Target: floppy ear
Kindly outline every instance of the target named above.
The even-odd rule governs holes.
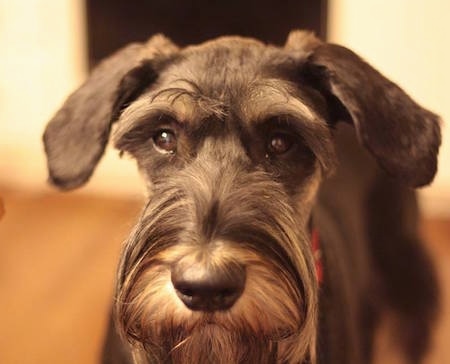
[[[431,183],[437,170],[437,155],[441,140],[440,129],[440,121],[438,116],[420,106],[414,101],[400,88],[382,75],[350,50],[337,45],[322,43],[309,34],[302,32],[293,32],[288,39],[286,48],[293,50],[299,47],[298,42],[309,53],[306,62],[301,68],[302,79],[311,84],[324,95],[328,103],[332,121],[345,120],[353,123],[360,143],[365,146],[390,175],[413,187],[418,187]]]
[[[83,85],[71,95],[49,123],[46,128],[43,138],[47,159],[50,182],[63,189],[70,189],[80,186],[88,180],[104,152],[109,137],[111,125],[119,116],[122,108],[139,96],[142,91],[157,79],[157,73],[153,65],[153,60],[166,58],[177,51],[177,47],[162,35],[155,35],[147,43],[139,44],[130,44],[103,61],[95,68],[91,75]]]

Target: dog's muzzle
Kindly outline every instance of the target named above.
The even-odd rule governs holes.
[[[205,362],[228,363],[241,362],[242,358],[253,358],[254,362],[270,362],[275,354],[280,362],[297,362],[306,355],[315,338],[317,284],[313,257],[307,232],[303,231],[288,197],[282,187],[263,172],[216,163],[204,163],[192,166],[177,177],[154,185],[154,192],[138,225],[126,244],[120,267],[116,304],[116,315],[124,335],[135,343],[139,343],[155,362],[165,362],[169,355],[171,362]],[[223,354],[224,346],[229,352]]]

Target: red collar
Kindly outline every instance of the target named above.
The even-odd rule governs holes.
[[[323,272],[322,255],[320,247],[320,243],[319,234],[317,230],[318,229],[313,229],[311,235],[311,244],[315,262],[316,274],[319,285],[323,283]]]

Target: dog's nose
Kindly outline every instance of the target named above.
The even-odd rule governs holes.
[[[226,310],[232,307],[244,290],[246,276],[245,267],[234,264],[231,266],[222,266],[219,268],[206,267],[201,264],[193,264],[186,268],[183,264],[179,264],[173,268],[171,274],[172,283],[180,300],[190,309],[196,311],[213,311]]]

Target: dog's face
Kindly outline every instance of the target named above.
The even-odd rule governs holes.
[[[317,282],[308,226],[315,196],[321,180],[335,167],[332,129],[337,120],[346,120],[354,124],[361,141],[389,173],[414,186],[427,184],[435,174],[439,129],[436,116],[421,108],[399,89],[347,49],[322,43],[308,33],[292,32],[284,48],[265,45],[255,40],[226,37],[181,50],[161,36],[153,37],[147,44],[130,46],[101,64],[84,86],[73,95],[48,126],[45,136],[51,180],[63,188],[77,187],[88,179],[103,151],[114,121],[113,140],[116,147],[134,157],[147,182],[149,197],[141,218],[126,243],[119,271],[116,312],[123,333],[135,344],[141,360],[184,363],[283,362],[295,363],[314,358],[317,318]]]
[[[278,351],[281,362],[305,356],[309,345],[291,345],[292,341],[307,344],[314,325],[315,289],[314,266],[306,226],[319,178],[332,165],[333,151],[324,102],[312,89],[296,87],[290,79],[289,58],[278,49],[267,47],[258,42],[233,38],[224,38],[214,42],[180,51],[160,75],[157,82],[121,112],[114,138],[116,147],[133,155],[149,183],[150,198],[140,223],[131,237],[123,257],[117,309],[125,331],[141,342],[161,361],[170,352],[174,362],[246,362],[267,362]],[[293,353],[281,347],[286,342],[295,349]],[[280,67],[280,62],[287,62],[286,67]]]

